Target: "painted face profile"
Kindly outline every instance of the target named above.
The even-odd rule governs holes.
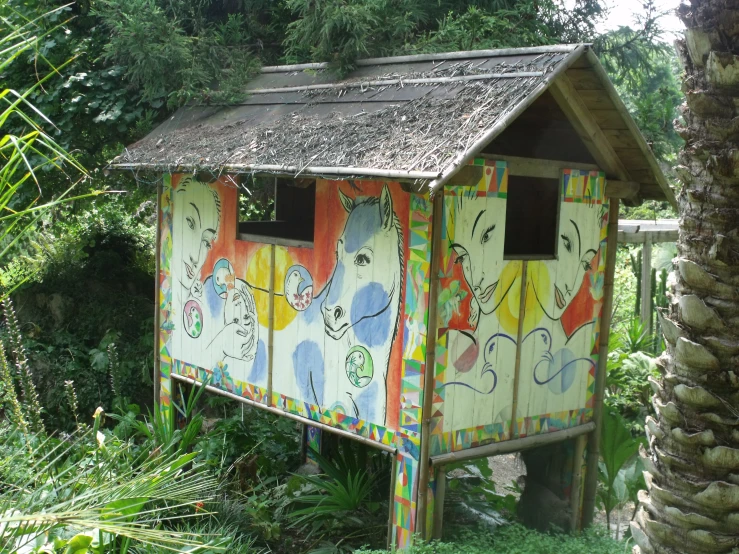
[[[531,280],[538,301],[548,318],[558,321],[578,292],[584,275],[590,268],[599,248],[600,232],[600,206],[595,204],[562,202],[560,206],[560,215],[558,233],[558,260],[555,267],[550,267],[549,291],[538,290],[539,281]]]
[[[496,291],[500,284],[500,274],[503,264],[506,201],[502,198],[492,197],[482,197],[463,194],[455,198],[456,205],[454,227],[453,233],[448,233],[453,242],[449,244],[455,255],[455,263],[461,265],[466,282],[473,294],[480,312],[487,314],[493,313],[501,303],[507,291]],[[502,285],[510,287],[513,282]]]
[[[173,261],[176,276],[183,287],[189,291],[199,276],[200,271],[218,233],[220,214],[220,201],[216,191],[207,184],[191,176],[186,176],[180,182],[173,195],[173,237],[176,250]]]

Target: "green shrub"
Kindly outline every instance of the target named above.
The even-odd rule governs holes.
[[[247,480],[259,477],[282,475],[293,470],[300,464],[301,434],[294,421],[284,418],[275,416],[259,409],[247,407],[242,408],[232,401],[223,406],[222,417],[215,422],[209,432],[202,437],[198,446],[204,459],[223,470],[233,467],[243,490]],[[222,399],[209,398],[209,404],[222,404]]]
[[[477,531],[467,530],[456,537],[454,542],[442,542],[420,543],[405,551],[409,554],[624,554],[630,551],[630,546],[611,539],[603,529],[590,529],[577,536],[562,534],[547,534],[531,530],[517,524],[499,527],[492,533],[487,529],[481,529]],[[361,554],[385,554],[385,550],[360,550]]]
[[[127,215],[120,202],[108,201],[92,207],[77,215],[70,213],[52,232],[39,232],[33,238],[36,254],[25,258],[26,276],[31,275],[33,280],[19,289],[14,296],[35,382],[45,410],[45,423],[54,429],[69,430],[74,427],[74,421],[61,393],[61,384],[74,379],[81,417],[86,421],[98,406],[112,406],[114,396],[128,397],[140,404],[151,404],[151,375],[153,366],[154,266],[154,233],[142,215]]]

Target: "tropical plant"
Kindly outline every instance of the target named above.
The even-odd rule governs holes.
[[[606,515],[606,525],[610,529],[611,514],[613,510],[620,507],[628,500],[633,499],[640,489],[645,487],[643,480],[639,480],[642,474],[637,471],[635,461],[639,448],[645,441],[641,439],[634,438],[621,416],[610,410],[605,410],[603,418],[603,425],[600,442],[600,450],[598,500]]]
[[[209,429],[208,433],[199,440],[198,447],[203,458],[216,466],[216,472],[225,469],[234,470],[241,489],[245,490],[268,476],[282,475],[297,468],[300,464],[300,443],[302,436],[294,422],[285,418],[278,417],[258,409],[244,406],[234,406],[235,402],[230,402],[231,414],[227,409]]]
[[[739,438],[737,424],[739,402],[735,352],[729,345],[736,343],[738,332],[736,327],[739,237],[735,233],[737,208],[736,193],[739,177],[736,171],[736,91],[739,86],[739,72],[735,71],[739,54],[739,10],[735,4],[719,0],[695,0],[681,5],[677,12],[688,30],[677,46],[684,70],[683,87],[688,101],[683,111],[684,125],[678,129],[685,142],[676,170],[683,188],[677,196],[680,210],[680,229],[675,281],[670,304],[661,323],[667,346],[659,364],[660,378],[655,381],[655,418],[647,420],[650,451],[644,462],[650,475],[651,487],[632,525],[632,535],[643,552],[730,552],[739,546],[739,526],[735,515],[739,505]]]
[[[515,516],[517,497],[511,492],[518,492],[518,486],[515,482],[499,491],[493,478],[493,471],[490,466],[488,457],[474,460],[454,463],[444,467],[447,477],[448,502],[461,502],[477,511],[498,519],[501,515],[509,517]]]
[[[307,533],[307,539],[315,537],[321,542],[328,534],[340,532],[342,537],[339,542],[332,545],[337,548],[348,540],[367,539],[377,535],[378,529],[385,528],[387,523],[379,516],[382,503],[376,494],[378,487],[378,481],[375,475],[368,471],[366,452],[360,449],[356,454],[351,448],[347,447],[331,461],[312,448],[309,455],[321,469],[323,475],[303,475],[299,477],[305,485],[295,495],[293,501],[296,508],[288,515],[292,527],[297,527]]]
[[[634,317],[626,328],[621,336],[621,348],[629,354],[639,352],[652,353],[654,349],[655,337],[649,333],[647,326],[638,319],[640,318]]]
[[[176,388],[169,409],[162,409],[159,402],[154,404],[154,412],[141,419],[139,406],[118,402],[119,412],[110,414],[111,418],[119,422],[113,431],[118,438],[124,440],[135,436],[142,441],[142,455],[150,456],[152,452],[158,455],[182,455],[191,451],[203,427],[204,419],[203,415],[195,410],[199,401],[205,392],[205,386],[192,388],[188,391],[179,383],[175,383]],[[211,379],[206,379],[203,385],[208,385]],[[181,421],[183,425],[177,425],[176,418]]]
[[[650,401],[652,390],[649,382],[650,378],[655,378],[658,374],[655,359],[643,352],[628,353],[615,347],[616,341],[610,339],[609,343],[608,367],[605,402],[608,407],[620,414],[633,434],[640,434],[644,432],[645,420],[648,414],[652,413]],[[611,337],[617,336],[614,332]]]
[[[101,429],[104,414],[101,409],[95,416],[93,426],[82,429],[63,441],[40,434],[27,434],[6,426],[0,429],[0,449],[4,454],[0,463],[0,552],[53,552],[57,549],[78,553],[126,552],[137,543],[157,545],[171,549],[201,546],[204,541],[199,534],[176,531],[176,523],[198,514],[196,508],[211,500],[217,491],[217,481],[192,462],[195,454],[152,457],[137,468],[130,464],[129,445],[115,439]]]
[[[37,225],[47,210],[63,202],[90,196],[90,194],[75,198],[69,196],[78,176],[86,177],[86,170],[46,132],[38,121],[53,127],[52,123],[28,101],[28,97],[56,74],[51,72],[21,92],[8,88],[0,90],[0,260],[1,262],[21,238]],[[57,9],[17,27],[5,19],[0,19],[0,73],[4,71],[21,56],[38,48],[39,41],[42,37],[37,34],[37,22],[62,8]],[[53,168],[64,173],[71,184],[57,199],[45,202],[40,201],[43,195],[38,174]]]

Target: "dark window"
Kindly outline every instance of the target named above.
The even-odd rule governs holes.
[[[287,245],[312,245],[314,238],[315,206],[315,180],[302,179],[298,180],[267,178],[255,178],[242,185],[242,191],[239,201],[239,218],[238,231],[240,239]]]
[[[556,255],[558,217],[560,200],[559,181],[555,179],[510,176],[508,182],[504,252],[504,259],[554,259]]]

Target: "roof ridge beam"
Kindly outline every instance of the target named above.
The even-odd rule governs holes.
[[[316,90],[340,90],[352,88],[366,88],[384,86],[426,84],[441,84],[482,80],[496,79],[529,78],[542,77],[545,72],[511,72],[507,73],[492,73],[450,77],[398,79],[366,81],[362,81],[343,83],[332,83],[287,87],[246,90],[249,95],[260,94],[298,92]]]
[[[583,44],[568,44],[517,48],[511,48],[492,50],[484,50],[462,51],[446,53],[408,55],[376,58],[369,58],[357,60],[354,64],[359,67],[377,65],[386,65],[416,62],[453,60],[492,57],[499,57],[515,55],[531,55],[551,53],[570,53]],[[327,62],[311,63],[273,66],[265,66],[261,68],[261,73],[277,73],[321,69],[328,69],[332,66]]]

